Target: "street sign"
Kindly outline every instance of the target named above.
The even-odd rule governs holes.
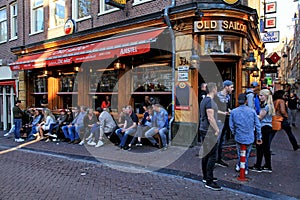
[[[265,21],[265,29],[277,28],[276,27],[276,17],[269,17],[271,18],[266,18]]]
[[[272,2],[268,3],[265,3],[265,14],[269,14],[276,13],[277,5],[276,7],[276,2]]]
[[[275,64],[279,61],[281,57],[275,52],[269,55],[268,56],[266,59],[269,64]]]
[[[277,68],[280,66],[276,65],[272,65],[274,66],[268,65],[266,66],[262,66],[261,68],[264,73],[277,73]]]
[[[262,42],[267,43],[272,43],[279,42],[280,39],[279,34],[280,36],[280,31],[268,31],[270,32],[262,33],[261,34]]]

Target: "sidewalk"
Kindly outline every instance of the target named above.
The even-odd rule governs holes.
[[[52,142],[46,143],[41,141],[30,144],[24,143],[21,148],[27,150],[58,155],[63,155],[72,158],[82,158],[88,161],[97,159],[103,164],[110,166],[111,163],[117,164],[119,170],[127,171],[130,167],[139,168],[149,171],[155,171],[161,173],[165,173],[201,181],[202,180],[201,165],[201,160],[199,157],[200,147],[196,146],[192,148],[188,148],[176,146],[169,147],[167,151],[163,151],[147,146],[134,148],[130,151],[124,151],[109,143],[99,148],[69,144],[60,142]],[[278,131],[274,139],[272,145],[272,161],[273,173],[258,173],[250,171],[248,176],[249,181],[245,182],[241,182],[236,179],[237,175],[234,169],[236,163],[236,159],[228,160],[229,166],[228,168],[217,167],[215,170],[215,175],[219,180],[221,186],[249,193],[268,198],[277,199],[282,199],[295,198],[300,199],[300,192],[299,188],[300,182],[300,172],[299,168],[300,164],[300,150],[294,152],[285,131]],[[20,145],[19,143],[15,143],[12,138],[8,139],[3,137],[3,132],[0,132],[0,152],[6,149]],[[296,126],[292,128],[294,134],[300,144],[300,120],[298,120]],[[255,157],[250,157],[249,162],[249,166],[253,165],[255,161]],[[300,119],[300,112],[298,112],[298,119]]]

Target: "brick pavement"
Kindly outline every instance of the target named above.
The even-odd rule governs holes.
[[[130,151],[121,151],[111,144],[107,144],[100,148],[86,147],[76,145],[72,145],[64,143],[52,143],[39,142],[22,148],[42,153],[40,152],[49,152],[56,155],[63,155],[75,159],[79,158],[88,161],[95,161],[96,158],[105,164],[110,165],[119,171],[126,171],[133,168],[140,168],[143,170],[149,170],[165,174],[169,174],[181,177],[185,177],[197,181],[201,180],[200,158],[196,156],[200,150],[199,146],[188,148],[173,146],[164,152],[145,146],[141,148]],[[295,177],[300,177],[300,171],[299,169],[300,161],[299,157],[300,151],[294,152],[284,131],[281,131],[276,134],[271,147],[273,155],[272,157],[273,173],[258,173],[250,172],[248,176],[250,179],[248,182],[242,183],[236,180],[237,175],[234,170],[235,160],[228,161],[230,168],[223,168],[217,167],[215,171],[215,176],[219,178],[222,186],[274,199],[285,199],[294,197],[300,199],[300,192],[298,188],[300,184],[300,179]],[[17,145],[12,139],[3,138],[0,132],[0,147],[7,149]],[[295,135],[300,144],[300,120],[297,120],[297,127],[292,129]],[[255,162],[255,158],[251,157],[249,163],[251,165]],[[300,119],[300,113],[298,112],[298,119]]]
[[[214,199],[218,198],[227,199],[264,199],[259,197],[226,189],[219,192],[214,192],[204,188],[203,184],[197,181],[194,181],[176,176],[164,175],[160,173],[135,173],[125,172],[108,167],[98,162],[88,162],[84,159],[69,159],[65,156],[41,154],[30,150],[19,150],[0,155],[0,199],[6,200],[10,200],[26,199],[30,200],[45,199],[60,199],[67,200],[86,199],[90,200],[97,199],[121,199],[125,200],[138,199],[162,199],[179,200],[184,199],[188,200],[197,199]],[[137,169],[130,169],[134,171]]]

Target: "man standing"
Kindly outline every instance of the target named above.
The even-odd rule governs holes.
[[[257,115],[259,115],[260,111],[260,101],[258,96],[259,90],[259,84],[256,82],[252,82],[251,84],[251,88],[250,88],[246,90],[247,104],[248,106],[256,111]]]
[[[235,137],[236,144],[238,157],[238,162],[236,166],[236,171],[239,171],[240,167],[240,159],[241,145],[246,145],[246,158],[245,169],[246,175],[248,171],[248,160],[251,150],[252,144],[254,141],[254,128],[256,131],[256,142],[258,145],[262,144],[261,124],[257,115],[255,111],[246,105],[246,103],[247,99],[246,94],[240,94],[238,97],[238,102],[240,106],[231,111],[229,125],[230,123],[230,128]]]
[[[202,173],[203,171],[203,182],[206,183],[205,186],[206,187],[213,190],[222,190],[222,188],[215,182],[216,180],[213,175],[213,172],[216,160],[217,140],[219,133],[219,128],[217,124],[217,119],[218,107],[214,100],[214,98],[217,93],[217,87],[215,83],[208,83],[207,85],[208,93],[206,97],[202,101],[200,105],[200,133],[202,138],[203,144]]]
[[[20,130],[22,126],[23,111],[21,110],[19,106],[20,106],[21,102],[20,100],[17,100],[14,107],[13,108],[13,113],[15,129],[14,130],[15,138],[15,142],[22,142],[25,140],[21,138],[20,137]]]
[[[221,114],[223,119],[225,115],[225,118],[223,128],[220,136],[218,141],[217,154],[217,159],[216,164],[219,166],[224,167],[228,167],[228,164],[223,161],[222,158],[222,147],[225,140],[226,134],[230,133],[229,122],[230,103],[231,103],[230,98],[231,100],[230,96],[232,93],[234,89],[233,82],[229,80],[225,80],[223,83],[223,89],[219,92],[217,94],[217,98],[218,96],[216,103],[217,102],[219,110],[218,109],[218,114]]]

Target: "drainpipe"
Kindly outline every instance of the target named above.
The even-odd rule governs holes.
[[[171,62],[172,68],[172,118],[170,119],[169,126],[169,136],[168,134],[169,141],[170,146],[171,144],[171,131],[172,125],[174,121],[174,117],[175,113],[174,109],[175,99],[175,61],[175,34],[173,29],[171,23],[169,16],[169,9],[175,7],[175,0],[172,0],[170,5],[165,8],[164,11],[164,18],[167,24],[169,32],[171,37],[172,47],[172,64]]]

